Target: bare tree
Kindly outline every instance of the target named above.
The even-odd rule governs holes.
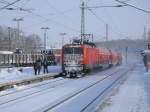
[[[37,35],[35,34],[31,34],[33,35],[30,35],[26,37],[25,38],[25,51],[28,52],[34,52],[32,51],[36,52],[41,49],[41,44],[42,46],[41,42],[41,38]]]
[[[17,35],[18,29],[13,28],[9,27],[0,26],[0,50],[8,50],[15,51],[16,48],[20,48],[24,51],[27,52],[40,50],[42,45],[41,42],[41,38],[36,34],[32,34],[28,36],[27,37],[23,31],[20,31],[20,38],[22,38],[18,41],[16,41],[17,39]]]

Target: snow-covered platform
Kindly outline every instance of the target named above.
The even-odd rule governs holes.
[[[126,81],[122,81],[119,86],[116,87],[112,92],[106,99],[98,108],[97,112],[150,112],[150,72],[147,72],[146,74],[143,64],[137,64],[135,69],[129,74]]]
[[[33,67],[22,67],[22,72],[21,72],[17,69],[21,69],[19,68],[10,68],[0,69],[0,84],[12,82],[16,81],[25,80],[31,78],[38,77],[34,75],[34,72]],[[48,68],[49,74],[57,74],[61,72],[61,66],[59,65],[55,66],[49,66]],[[46,74],[43,74],[43,70],[41,70],[41,73],[37,76],[41,76]]]

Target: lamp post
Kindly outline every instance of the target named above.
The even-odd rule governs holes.
[[[62,47],[64,44],[64,36],[68,34],[66,33],[60,33],[60,34],[62,37]]]
[[[17,43],[18,47],[17,45],[18,48],[21,47],[21,43],[23,46],[23,41],[22,43],[23,39],[20,39],[20,22],[23,21],[23,18],[14,18],[13,21],[17,22],[18,36],[17,34],[18,40],[17,38],[18,42]]]
[[[125,48],[125,53],[126,63],[127,65],[128,59],[128,47]]]
[[[46,37],[47,35],[46,34],[48,29],[51,29],[48,27],[43,27],[40,29],[44,30],[44,48],[46,51]]]
[[[106,41],[108,41],[108,24],[106,24]]]
[[[11,27],[8,27],[8,37],[9,41],[8,50],[11,51]]]

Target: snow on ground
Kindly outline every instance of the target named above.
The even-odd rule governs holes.
[[[0,72],[0,84],[3,83],[4,83],[17,80],[26,79],[32,77],[34,77],[34,72],[33,67],[23,67],[22,70],[23,68],[23,72],[20,72],[18,69],[20,68],[13,68],[1,69]],[[49,66],[48,69],[49,73],[57,73],[61,72],[61,66],[59,65],[55,65],[57,66]],[[43,74],[43,70],[42,69],[40,74]]]
[[[150,112],[150,72],[146,73],[145,74],[145,69],[142,64],[138,64],[134,70],[129,76],[127,80],[119,87],[114,89],[111,95],[102,103],[97,112]]]
[[[100,83],[97,84],[95,83],[101,80],[105,78],[104,77],[108,76],[107,72],[111,73],[114,72],[119,68],[117,67],[115,68],[113,68],[106,71],[103,71],[92,76],[87,76],[82,78],[74,79],[68,79],[66,78],[60,82],[53,83],[46,85],[44,85],[41,87],[32,88],[32,89],[14,93],[7,96],[4,96],[0,98],[0,102],[2,105],[0,106],[0,110],[3,112],[23,112],[28,111],[41,112],[44,108],[44,110],[51,107],[55,107],[53,106],[62,101],[63,103],[63,104],[55,108],[52,109],[55,109],[50,111],[57,112],[55,111],[64,112],[78,112],[86,106],[100,93],[107,87],[108,87],[110,83],[111,83],[118,78],[121,74],[118,73],[114,76],[108,78]],[[84,91],[65,102],[63,102],[66,99],[78,93],[79,91],[84,90],[88,87],[91,87],[85,91]],[[92,84],[96,84],[95,86],[91,86]],[[21,96],[27,96],[25,97],[21,98],[23,97]],[[120,68],[123,69],[125,68]],[[12,100],[15,99],[17,100]]]
[[[144,73],[144,78],[143,76],[144,84],[145,88],[144,88],[146,92],[147,99],[149,107],[150,107],[150,72],[146,73]],[[149,112],[150,112],[150,111],[149,110]]]

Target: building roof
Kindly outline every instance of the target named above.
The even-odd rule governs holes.
[[[13,52],[9,51],[0,51],[0,54],[13,54]]]

